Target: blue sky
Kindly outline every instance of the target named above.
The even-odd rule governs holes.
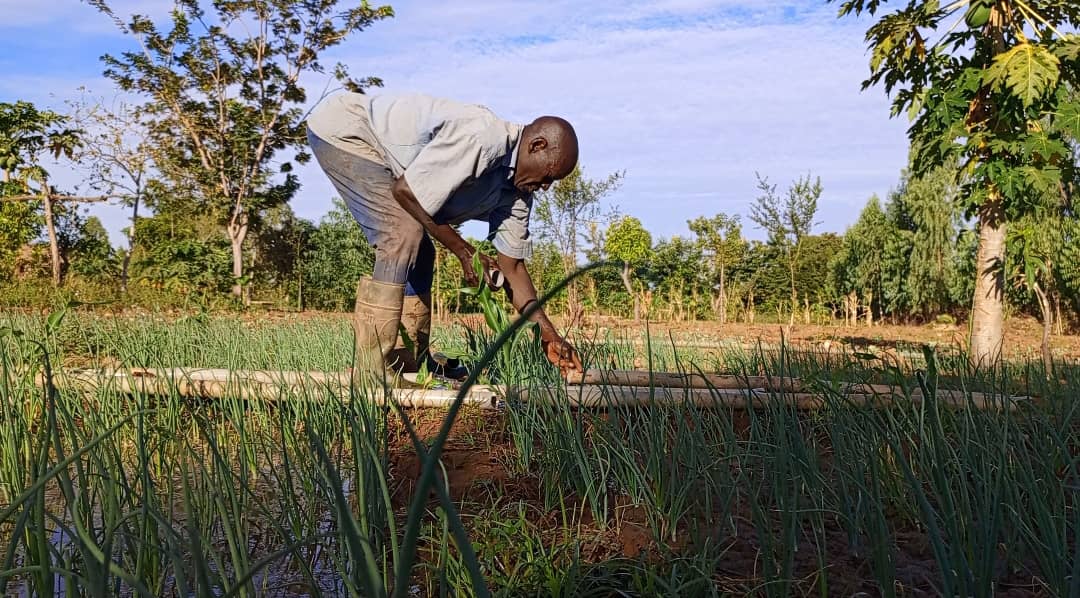
[[[742,215],[745,236],[765,238],[746,217],[756,193],[756,171],[783,189],[807,172],[821,177],[824,188],[816,232],[841,232],[852,223],[871,194],[885,195],[896,185],[907,156],[906,119],[889,119],[889,101],[881,88],[859,91],[868,70],[864,36],[869,20],[836,17],[837,5],[807,0],[672,0],[584,1],[465,0],[450,2],[412,0],[392,3],[396,14],[334,49],[323,63],[346,62],[355,76],[376,75],[384,79],[388,92],[419,91],[487,105],[506,119],[526,123],[538,114],[560,114],[576,125],[581,143],[581,162],[587,176],[601,177],[615,171],[626,171],[625,183],[611,199],[623,213],[639,217],[657,238],[688,234],[686,219],[721,212]],[[23,99],[60,110],[84,86],[97,96],[114,97],[114,90],[101,76],[100,54],[130,48],[133,41],[120,35],[109,20],[79,0],[0,0],[5,17],[0,27],[0,101]],[[303,188],[291,204],[298,215],[315,221],[329,209],[333,189],[316,166],[299,169]],[[112,0],[117,13],[167,14],[170,0]],[[119,208],[95,207],[118,242],[125,215]],[[57,181],[72,188],[80,182],[79,172],[53,172]],[[313,98],[330,80],[319,74],[305,79]],[[485,227],[469,226],[466,231],[479,236]]]

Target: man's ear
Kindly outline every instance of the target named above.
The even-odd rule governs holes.
[[[530,153],[533,153],[547,149],[548,143],[544,137],[536,137],[529,143],[529,147]]]

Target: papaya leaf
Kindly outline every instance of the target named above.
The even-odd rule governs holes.
[[[1060,60],[1044,46],[1027,43],[1020,43],[1008,51],[996,56],[987,72],[987,82],[997,89],[1007,89],[1028,108],[1057,85],[1060,74]]]

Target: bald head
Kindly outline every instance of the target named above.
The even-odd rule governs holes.
[[[559,180],[570,174],[578,162],[579,152],[577,136],[571,124],[564,119],[553,116],[540,116],[523,129],[514,178],[516,187],[521,191],[532,192],[541,189],[547,189],[553,181]]]

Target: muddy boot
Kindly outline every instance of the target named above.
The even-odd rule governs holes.
[[[364,276],[358,283],[353,323],[355,339],[355,351],[352,381],[355,388],[381,387],[385,384],[394,385],[394,374],[387,366],[387,359],[397,340],[405,285],[380,282]]]
[[[387,362],[400,367],[402,372],[414,373],[419,371],[420,365],[428,359],[431,321],[430,294],[404,297],[401,319],[402,332],[393,351],[389,355]],[[410,340],[412,351],[407,345],[404,339],[405,334]]]

